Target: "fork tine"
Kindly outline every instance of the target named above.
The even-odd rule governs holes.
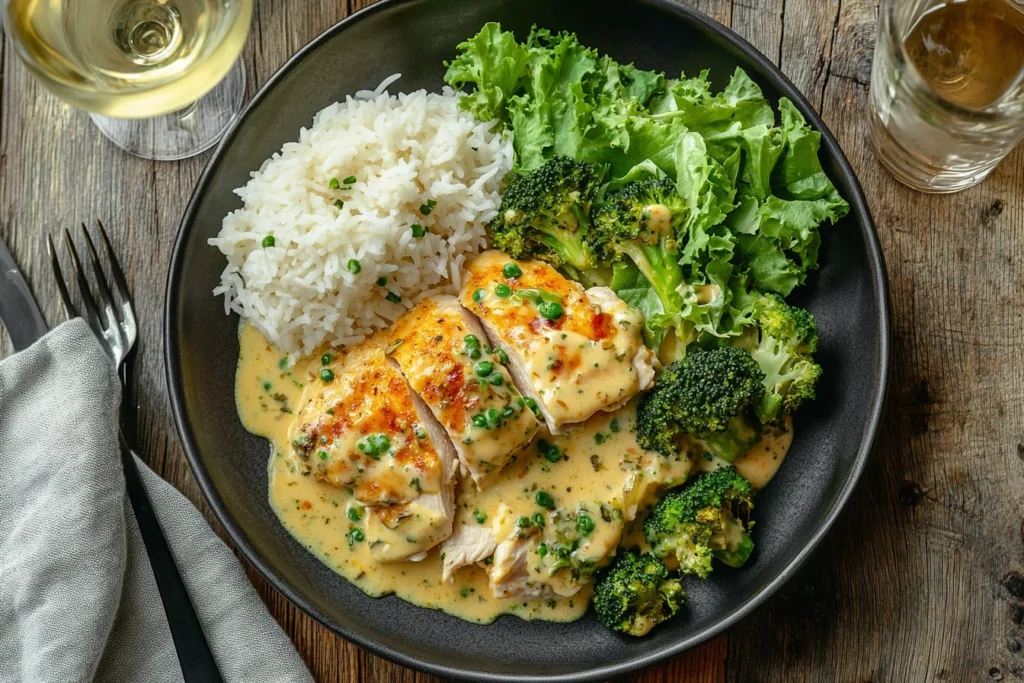
[[[91,293],[80,262],[78,254],[69,231],[65,228],[65,246],[71,258],[73,273],[81,293],[83,306],[86,313],[85,318],[96,335],[101,341],[105,338],[94,300]]]
[[[46,238],[47,250],[53,273],[58,289],[59,296],[66,319],[70,320],[79,316],[73,307],[53,241],[49,234]]]
[[[106,231],[101,221],[97,218],[96,223],[107,257],[114,283],[114,287],[122,309],[121,318],[130,345],[134,343],[136,334],[136,323],[133,306],[133,300],[122,269],[112,247]]]
[[[107,233],[101,221],[97,219],[96,222],[110,267],[117,293],[121,298],[123,302],[131,303],[131,295],[123,272],[113,250]]]
[[[97,296],[98,303],[107,319],[109,333],[117,337],[117,343],[123,343],[123,338],[120,321],[113,303],[111,292],[107,284],[105,275],[101,265],[92,239],[84,223],[82,223],[81,229],[85,239],[98,289]]]

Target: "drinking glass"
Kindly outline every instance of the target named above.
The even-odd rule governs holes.
[[[877,158],[898,180],[919,191],[939,193],[959,191],[981,182],[1024,136],[1024,5],[1018,0],[880,0],[878,31],[872,71],[869,139]]]
[[[86,111],[105,136],[123,150],[142,157],[159,160],[180,159],[200,153],[219,141],[242,105],[246,79],[238,58],[250,25],[253,0],[0,0],[0,12],[5,30],[26,66],[54,95]]]

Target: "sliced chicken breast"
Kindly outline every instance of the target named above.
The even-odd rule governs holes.
[[[455,451],[448,437],[409,389],[403,377],[388,362],[385,355],[388,334],[380,333],[334,356],[324,356],[330,362],[312,369],[314,376],[303,395],[297,417],[291,428],[294,461],[305,471],[334,486],[352,489],[356,502],[368,508],[367,533],[372,553],[382,561],[395,561],[419,555],[451,534],[453,510]]]
[[[452,582],[456,569],[483,561],[494,553],[496,546],[495,538],[490,527],[471,523],[456,523],[454,531],[441,547],[442,559],[442,577],[445,582]]]
[[[482,325],[454,297],[438,296],[423,301],[398,320],[392,330],[387,349],[388,358],[401,372],[423,407],[429,411],[450,438],[459,461],[479,488],[483,488],[496,476],[515,452],[530,442],[541,425],[515,386],[502,362],[506,360],[505,352],[490,348]]]
[[[549,265],[538,261],[515,261],[500,251],[487,251],[470,262],[460,297],[462,304],[481,319],[493,344],[508,355],[510,370],[520,391],[534,402],[552,434],[560,434],[564,426],[582,422],[598,411],[617,409],[653,381],[655,357],[641,342],[643,316],[604,287],[585,291],[578,283],[568,280]]]

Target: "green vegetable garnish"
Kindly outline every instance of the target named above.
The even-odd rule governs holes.
[[[326,383],[332,382],[334,380],[335,376],[334,372],[329,368],[325,368],[320,371],[319,375],[321,380]]]
[[[347,263],[347,269],[350,273],[354,274],[358,274],[361,270],[361,265],[359,261],[355,259],[350,259]]]
[[[549,320],[556,320],[564,314],[563,308],[559,303],[551,302],[543,302],[538,305],[538,311],[541,316]]]
[[[411,227],[411,231],[414,238],[422,238],[425,233],[423,226],[419,224],[413,224]]]
[[[506,278],[511,279],[519,278],[522,274],[522,269],[515,263],[511,262],[506,264],[503,268],[503,274]]]
[[[498,297],[503,299],[508,298],[512,295],[512,289],[507,285],[502,283],[495,286],[495,293]]]
[[[263,248],[267,248],[275,246],[276,241],[274,235],[268,235],[263,238],[261,243]]]
[[[329,186],[331,190],[336,190],[340,189],[341,185],[338,179],[334,177],[332,177],[329,182]]]
[[[537,491],[535,498],[537,504],[544,508],[553,509],[555,505],[553,497],[545,491]]]
[[[344,179],[344,183],[347,185],[351,185],[358,181],[357,180],[356,176],[352,175],[350,175]]]
[[[391,447],[390,439],[385,433],[376,433],[369,435],[357,443],[357,448],[365,454],[375,459],[379,459],[380,455],[386,453]]]

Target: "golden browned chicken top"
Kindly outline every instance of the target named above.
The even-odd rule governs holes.
[[[535,261],[515,261],[502,252],[488,250],[470,263],[460,297],[461,302],[482,320],[492,338],[509,356],[511,371],[523,393],[538,400],[539,408],[551,430],[556,433],[561,425],[583,421],[599,410],[609,410],[620,406],[652,381],[654,357],[641,343],[643,317],[604,287],[586,291],[578,284],[567,279],[546,263]]]
[[[389,339],[388,354],[398,365],[412,389],[427,405],[453,442],[459,459],[479,486],[483,485],[504,466],[510,457],[533,438],[540,424],[516,388],[503,364],[507,359],[504,352],[491,348],[480,323],[451,296],[438,296],[423,301],[396,322]]]
[[[422,494],[439,492],[447,479],[444,464],[418,414],[408,387],[401,374],[386,361],[385,351],[388,335],[386,330],[336,355],[327,354],[313,371],[315,375],[304,393],[299,414],[292,428],[291,438],[297,461],[320,479],[339,487],[352,487],[357,500],[366,506],[387,506],[410,502]]]

